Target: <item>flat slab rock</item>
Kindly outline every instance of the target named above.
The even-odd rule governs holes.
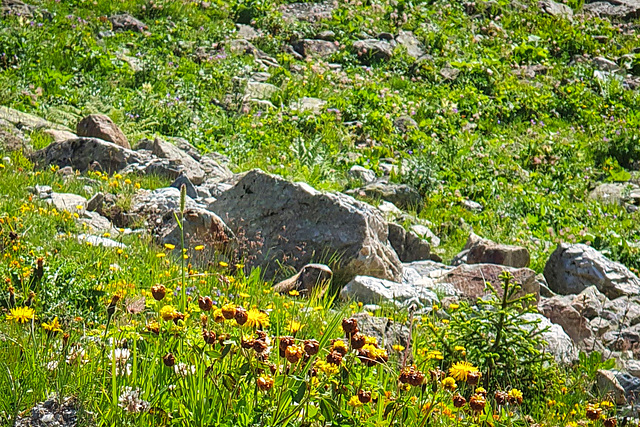
[[[216,201],[209,205],[209,209],[217,213],[236,232],[240,231],[251,244],[248,265],[261,267],[266,277],[273,278],[279,270],[278,264],[288,265],[298,270],[308,263],[323,262],[329,265],[334,273],[334,280],[339,283],[346,283],[357,275],[369,275],[392,280],[401,280],[400,261],[388,242],[387,223],[374,207],[345,195],[321,192],[304,183],[294,183],[256,169],[241,175],[233,187],[219,195]]]

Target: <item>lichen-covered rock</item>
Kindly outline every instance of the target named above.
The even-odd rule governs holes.
[[[92,114],[82,119],[77,125],[76,132],[78,136],[83,137],[97,138],[114,143],[115,144],[124,148],[130,149],[131,147],[127,138],[121,130],[108,116],[100,114]]]
[[[367,304],[377,304],[383,302],[391,302],[400,307],[407,307],[414,306],[417,308],[427,308],[431,307],[438,302],[438,298],[434,291],[428,287],[404,283],[399,283],[373,277],[363,276],[357,276],[343,287],[340,293],[340,297],[344,300],[353,300]]]
[[[428,260],[430,257],[431,246],[427,240],[423,239],[411,231],[406,231],[401,225],[393,223],[389,223],[389,242],[402,262],[409,262],[421,260]]]
[[[334,260],[329,264],[337,281],[345,283],[357,275],[368,275],[398,281],[402,274],[400,261],[388,242],[387,224],[375,208],[345,195],[321,192],[303,183],[292,183],[280,177],[268,174],[258,170],[252,170],[241,177],[233,187],[219,195],[209,208],[220,215],[232,229],[240,231],[254,247],[249,248],[249,263],[253,266],[261,266],[266,278],[274,277],[280,263],[299,269],[311,262]]]

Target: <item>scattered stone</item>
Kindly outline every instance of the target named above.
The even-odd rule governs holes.
[[[0,10],[2,13],[2,15],[6,15],[21,16],[26,18],[33,17],[33,13],[38,9],[36,7],[26,4],[19,0],[3,0],[0,4]]]
[[[99,114],[91,114],[80,121],[77,126],[76,132],[79,137],[88,137],[97,138],[114,143],[115,144],[124,148],[130,149],[131,147],[125,135],[120,129],[108,116]]]
[[[420,212],[422,205],[422,196],[413,188],[405,184],[394,184],[382,182],[374,182],[359,188],[348,190],[346,194],[377,200],[384,200],[390,202],[399,207],[405,209],[414,209]]]
[[[118,235],[119,231],[115,229],[109,219],[96,212],[85,210],[80,213],[77,221],[86,228],[87,231],[93,233],[108,233],[112,235]]]
[[[223,254],[228,255],[231,248],[235,240],[235,235],[217,215],[210,211],[198,207],[186,209],[184,213],[183,229],[181,230],[174,216],[163,215],[164,220],[160,228],[156,228],[154,234],[162,244],[169,244],[173,245],[178,249],[181,245],[182,232],[184,236],[185,247],[192,249],[196,246],[201,245],[205,246],[204,250],[196,252],[192,251],[191,259],[199,264],[203,264],[214,257],[216,251]]]
[[[577,295],[573,297],[572,306],[582,315],[589,319],[593,319],[601,315],[604,310],[605,303],[608,301],[606,296],[600,292],[596,286],[589,286]]]
[[[131,15],[126,13],[124,14],[119,14],[110,16],[109,19],[112,25],[113,31],[128,31],[139,32],[141,33],[148,29],[148,26],[141,21],[137,19]]]
[[[327,103],[327,102],[323,100],[318,98],[308,97],[304,97],[293,103],[292,102],[291,108],[300,112],[304,112],[309,111],[312,113],[317,115],[322,113],[322,110]]]
[[[333,273],[329,267],[323,264],[308,264],[301,269],[298,273],[288,279],[282,281],[274,286],[274,291],[281,293],[288,293],[295,290],[302,296],[309,296],[314,293],[314,290],[319,289],[317,296],[322,296],[328,287],[333,276]]]
[[[69,397],[60,403],[54,396],[44,402],[36,404],[30,411],[30,417],[23,417],[20,415],[16,418],[14,426],[17,427],[77,427],[77,418],[78,406],[74,397]]]
[[[440,240],[427,226],[420,224],[414,224],[410,226],[410,230],[414,233],[419,237],[426,240],[430,243],[431,247],[438,247],[440,244]]]
[[[310,39],[303,39],[297,41],[292,44],[294,50],[304,57],[308,57],[327,58],[339,50],[335,43],[330,41]]]
[[[592,336],[589,321],[578,312],[572,305],[571,298],[556,296],[556,297],[545,299],[540,302],[538,308],[541,313],[553,323],[561,326],[566,333],[570,336],[574,343],[579,344]]]
[[[146,164],[145,168],[147,172],[157,173],[161,175],[176,179],[183,174],[195,185],[200,185],[205,179],[206,173],[201,163],[175,145],[163,140],[159,138],[155,138],[154,140],[144,139],[139,142],[136,147],[137,150],[147,150],[154,155],[161,159],[165,159],[169,162],[151,162]]]
[[[285,20],[299,20],[314,23],[326,19],[331,19],[332,13],[336,6],[333,2],[327,1],[320,3],[316,3],[306,2],[286,4],[281,5],[279,9],[282,15]]]
[[[593,284],[609,298],[613,299],[623,296],[631,296],[640,295],[640,279],[623,265],[610,260],[594,249],[584,244],[560,244],[548,260],[544,270],[545,277],[551,289],[555,292],[561,294],[578,294]]]
[[[219,195],[217,200],[210,205],[211,209],[221,215],[233,229],[242,231],[247,240],[257,246],[250,249],[250,265],[255,266],[260,265],[267,279],[274,276],[280,263],[299,269],[313,260],[328,259],[337,255],[338,262],[330,264],[338,283],[345,283],[357,275],[371,275],[392,280],[401,279],[401,267],[399,259],[388,243],[387,224],[375,208],[342,194],[323,193],[303,183],[291,183],[280,177],[267,174],[259,170],[252,170],[241,176],[233,187]]]
[[[348,172],[350,177],[361,182],[361,183],[366,184],[371,183],[376,181],[376,177],[375,173],[371,170],[358,165],[353,165]]]
[[[336,36],[334,32],[330,30],[326,30],[317,34],[316,38],[320,40],[330,41],[334,41]]]
[[[486,263],[502,265],[518,268],[528,267],[530,262],[530,256],[528,250],[523,247],[499,244],[483,238],[482,240],[471,246],[468,253],[466,262],[469,264],[477,264]]]
[[[249,41],[256,39],[262,36],[261,32],[253,27],[249,25],[241,24],[236,24],[237,32],[237,38],[242,39]]]
[[[125,249],[128,247],[122,243],[116,241],[105,237],[96,236],[94,235],[81,234],[77,236],[78,242],[88,244],[92,246],[99,246],[107,248],[116,248]]]
[[[411,117],[406,115],[402,115],[394,120],[394,126],[400,133],[405,134],[410,131],[418,128],[418,123]]]
[[[31,148],[28,143],[28,139],[21,130],[17,129],[14,125],[5,120],[0,119],[0,151],[9,152],[22,150],[26,152],[30,152]]]
[[[40,117],[26,113],[4,106],[0,106],[0,119],[9,122],[19,129],[26,128],[24,127],[34,130],[45,129],[49,128],[63,130],[69,130],[65,126],[55,124]]]
[[[411,31],[405,31],[401,30],[398,35],[395,39],[399,46],[403,46],[406,50],[408,55],[416,59],[422,57],[425,53],[422,43],[419,40]]]
[[[588,3],[583,6],[584,11],[596,16],[607,18],[621,19],[628,20],[634,19],[640,16],[640,3],[634,0],[617,0],[612,2],[606,1],[600,1]]]
[[[542,315],[535,313],[526,313],[522,315],[522,320],[526,322],[540,320],[535,330],[540,331],[544,331],[539,336],[548,343],[543,350],[548,353],[552,354],[557,362],[568,365],[572,363],[578,359],[578,350],[573,343],[571,339],[565,332],[560,325],[554,324]],[[521,327],[531,330],[534,327],[531,325],[522,325]]]
[[[429,259],[430,255],[430,246],[429,242],[421,238],[411,231],[406,231],[401,225],[393,223],[388,223],[389,235],[389,242],[398,255],[399,259],[403,262],[409,262]]]
[[[624,389],[616,377],[617,371],[609,370],[598,370],[596,376],[596,384],[601,395],[611,394],[614,400],[617,405],[623,405],[627,403]]]
[[[474,201],[468,199],[464,199],[461,203],[464,208],[472,212],[481,212],[484,208],[481,204]]]
[[[529,294],[534,294],[536,303],[540,300],[539,289],[539,285],[536,279],[536,273],[532,270],[525,268],[516,269],[516,268],[491,264],[472,264],[474,265],[463,264],[453,269],[438,280],[437,283],[448,283],[454,286],[460,295],[474,302],[478,299],[490,294],[490,290],[486,286],[487,282],[491,283],[501,298],[503,291],[502,284],[499,278],[500,274],[504,271],[511,273],[521,288],[517,295],[523,296]]]
[[[626,297],[620,297],[610,301],[606,301],[602,310],[615,314],[615,317],[618,322],[626,326],[633,326],[640,323],[640,304],[637,302]]]
[[[186,191],[186,195],[194,199],[198,199],[198,193],[196,189],[187,176],[182,174],[169,186],[181,190],[181,188],[184,184]]]
[[[99,211],[102,207],[105,198],[104,193],[100,192],[98,192],[91,197],[86,204],[86,210],[91,212],[95,212]]]
[[[459,75],[461,71],[458,69],[453,68],[449,67],[443,67],[439,72],[441,76],[445,78],[446,80],[450,80],[452,81],[456,79]]]
[[[244,96],[250,99],[267,100],[280,91],[280,89],[273,85],[268,83],[256,82],[252,81],[248,81],[245,89]]]
[[[595,189],[590,192],[589,197],[593,199],[598,200],[604,203],[618,204],[621,205],[630,199],[631,193],[640,189],[636,184],[630,183],[607,183],[598,185]]]
[[[360,40],[353,43],[353,47],[356,53],[364,63],[368,65],[373,61],[379,60],[380,61],[388,61],[393,55],[393,47],[389,42],[381,40],[371,39]]]
[[[640,361],[631,359],[632,360],[626,360],[625,362],[624,369],[631,375],[635,377],[640,377]]]
[[[403,212],[397,207],[393,203],[386,201],[381,201],[377,208],[384,216],[385,218],[390,219],[395,219],[402,216]]]
[[[387,280],[366,276],[355,276],[340,292],[340,297],[344,300],[353,300],[367,304],[377,304],[383,302],[392,302],[398,306],[407,308],[414,305],[418,308],[429,308],[438,303],[438,298],[434,291],[424,286],[411,285],[404,283],[398,283]]]
[[[556,2],[552,0],[542,0],[538,2],[538,5],[542,11],[554,17],[567,19],[571,21],[573,18],[573,10],[569,6]]]
[[[66,211],[72,213],[78,213],[84,211],[87,200],[85,197],[78,195],[70,193],[60,193],[52,192],[49,199],[47,201],[53,204],[54,207],[59,211]]]

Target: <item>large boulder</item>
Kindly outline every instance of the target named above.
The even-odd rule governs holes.
[[[389,223],[388,227],[389,231],[389,242],[402,262],[409,262],[421,260],[428,260],[430,257],[430,245],[428,241],[421,238],[411,231],[405,230],[403,226],[393,223]]]
[[[0,106],[0,119],[4,120],[21,129],[26,127],[27,128],[35,130],[40,129],[46,129],[50,128],[62,130],[69,130],[65,126],[55,124],[40,117],[7,107],[3,106]]]
[[[551,290],[560,294],[576,294],[581,292],[591,285],[594,285],[611,300],[623,296],[633,296],[640,295],[640,279],[622,264],[610,260],[593,248],[583,244],[560,244],[548,260],[544,270],[544,274]]]
[[[401,307],[429,308],[438,303],[438,298],[435,292],[427,286],[421,286],[404,283],[397,283],[392,281],[366,276],[357,276],[341,289],[340,298],[347,301],[353,300],[367,304],[378,304],[384,302],[389,302]]]
[[[278,264],[288,265],[298,269],[313,261],[319,262],[328,261],[337,282],[347,282],[357,275],[368,275],[393,280],[400,280],[402,272],[400,261],[388,242],[387,224],[375,208],[345,195],[320,192],[304,183],[292,183],[280,177],[268,174],[258,170],[253,170],[243,175],[233,187],[219,195],[209,208],[220,215],[234,230],[239,230],[249,244],[249,263],[254,266],[261,266],[266,278],[274,277],[278,269]]]
[[[422,57],[425,53],[424,48],[422,44],[416,36],[410,31],[403,31],[401,30],[398,35],[395,39],[398,45],[403,46],[406,50],[408,55],[416,59]]]
[[[530,294],[534,295],[538,302],[540,298],[540,286],[537,280],[535,271],[527,268],[522,268],[518,269],[510,267],[491,264],[463,264],[448,272],[439,278],[436,283],[450,284],[456,289],[460,296],[472,301],[490,294],[490,290],[487,285],[488,281],[496,290],[500,298],[503,294],[503,289],[501,281],[499,277],[503,271],[511,273],[514,277],[515,282],[520,285],[521,288],[517,295],[521,296]]]
[[[393,46],[388,41],[372,39],[365,40],[360,40],[353,43],[353,48],[362,61],[366,64],[368,64],[375,60],[386,61],[392,58],[393,54]]]
[[[549,320],[540,314],[534,313],[524,313],[522,319],[527,322],[534,321],[539,321],[534,330],[541,331],[540,335],[547,344],[542,350],[552,354],[557,362],[565,364],[570,364],[578,359],[578,350],[570,338],[565,332],[561,326],[550,322]],[[533,325],[522,326],[528,329],[533,328]]]
[[[78,138],[58,142],[54,142],[45,148],[34,153],[34,160],[42,166],[56,165],[62,168],[68,166],[80,171],[85,171],[94,167],[110,173],[122,170],[127,166],[135,163],[142,164],[149,160],[150,156],[122,147],[110,142],[96,138]]]
[[[193,184],[198,185],[204,181],[206,173],[199,162],[186,152],[177,146],[159,138],[152,140],[146,139],[139,141],[135,149],[140,150],[144,149],[149,151],[160,159],[165,159],[169,162],[168,166],[161,162],[157,167],[151,167],[151,172],[158,168],[174,170],[174,172],[168,175],[178,174],[173,178],[177,178],[180,174],[184,174]]]
[[[607,18],[622,19],[634,19],[640,16],[640,2],[636,0],[613,0],[609,1],[599,1],[587,3],[583,7],[584,11],[596,16]]]
[[[469,237],[462,251],[454,257],[453,264],[458,265],[463,263],[474,264],[486,263],[502,265],[518,268],[528,267],[530,262],[530,255],[527,249],[523,247],[500,244],[487,239],[482,238],[474,233],[470,233]]]
[[[124,134],[120,129],[108,116],[100,114],[92,114],[82,119],[77,125],[76,132],[79,137],[88,137],[97,138],[114,143],[115,144],[124,148],[130,149],[131,147],[126,136]]]

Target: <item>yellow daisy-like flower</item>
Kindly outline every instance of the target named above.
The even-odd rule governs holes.
[[[252,307],[247,313],[248,317],[245,325],[249,327],[257,327],[263,329],[269,327],[270,322],[269,321],[269,315],[266,313]]]
[[[199,251],[200,251],[204,249],[204,245],[199,245],[197,246],[196,247],[195,245],[194,250]]]
[[[478,371],[478,368],[474,366],[470,363],[466,361],[462,361],[460,362],[456,362],[449,370],[450,376],[459,381],[466,381],[469,373]]]
[[[336,365],[332,364],[320,359],[316,361],[315,365],[318,370],[324,374],[328,376],[332,375],[337,374],[339,370],[338,365]]]
[[[171,250],[175,249],[175,245],[167,243],[163,246],[167,249]]]
[[[295,290],[291,290],[287,293],[289,293],[289,295],[294,296],[298,296],[300,295],[298,291],[294,289]]]
[[[32,308],[28,307],[18,307],[10,310],[10,314],[6,315],[7,320],[13,321],[17,323],[26,323],[34,319],[35,319],[35,312]]]
[[[160,311],[160,316],[164,319],[162,320],[168,321],[172,320],[176,317],[178,313],[176,309],[172,306],[168,305],[165,305]]]
[[[220,261],[219,264],[220,267],[228,267],[228,263],[223,261]]]
[[[352,396],[348,402],[347,404],[350,406],[355,407],[353,408],[358,407],[363,406],[363,405],[362,401],[361,403],[357,396]]]
[[[247,293],[241,292],[239,292],[238,295],[239,296],[243,298],[249,298],[251,295]]]
[[[60,324],[57,316],[50,322],[52,323],[44,323],[42,324],[42,328],[46,331],[50,333],[54,333],[63,332],[61,328],[60,329]]]
[[[427,352],[427,359],[443,360],[443,353],[437,350],[432,350]]]
[[[452,303],[449,305],[449,309],[454,310],[458,309],[459,308],[459,304]]]
[[[444,388],[449,391],[454,391],[457,389],[457,385],[455,379],[451,377],[447,377],[443,379],[441,383]]]
[[[466,354],[466,348],[463,346],[454,346],[454,350],[461,353],[464,357]]]
[[[288,324],[287,329],[290,333],[294,334],[300,331],[305,325],[295,320],[291,320]]]
[[[157,258],[161,258],[166,256],[166,254],[164,253],[157,253],[156,256]]]
[[[393,345],[392,348],[396,351],[400,352],[405,350],[405,347],[401,345],[397,344]]]

